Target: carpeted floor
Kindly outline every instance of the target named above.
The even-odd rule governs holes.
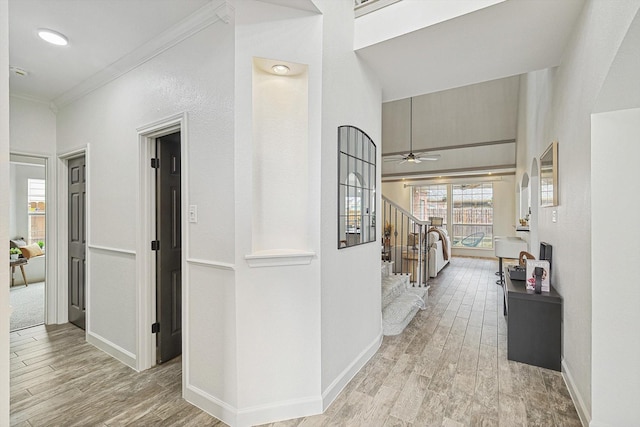
[[[44,322],[44,282],[30,284],[26,287],[23,285],[15,286],[10,289],[10,304],[12,308],[12,312],[10,320],[10,330],[13,331],[45,323]]]

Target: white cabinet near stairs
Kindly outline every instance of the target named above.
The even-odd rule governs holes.
[[[420,309],[424,309],[428,295],[428,287],[413,287],[410,283],[410,274],[396,274],[392,273],[392,262],[383,261],[381,270],[382,276],[382,317],[383,335],[387,336],[400,334]]]

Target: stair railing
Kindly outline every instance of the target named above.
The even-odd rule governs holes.
[[[410,273],[412,285],[420,287],[426,286],[428,278],[428,251],[426,235],[431,222],[420,220],[394,202],[382,195],[382,218],[383,222],[382,245],[382,259],[394,263],[392,267],[394,273]]]

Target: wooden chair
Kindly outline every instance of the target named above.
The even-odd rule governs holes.
[[[28,259],[26,258],[18,258],[16,259],[11,259],[10,261],[11,273],[11,284],[12,288],[14,285],[14,278],[15,268],[18,267],[20,268],[21,272],[25,285],[26,286],[28,286],[28,282],[26,276],[25,269],[24,271],[24,266],[28,264]]]

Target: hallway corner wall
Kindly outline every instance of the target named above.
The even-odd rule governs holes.
[[[8,2],[0,2],[0,182],[4,182],[4,190],[0,192],[0,217],[8,219],[9,207],[9,195],[7,183],[9,182],[9,93],[9,47]],[[3,313],[0,319],[0,425],[9,425],[10,405],[9,342],[9,289],[4,285],[0,291],[0,312]],[[8,222],[0,221],[0,240],[5,241],[9,240],[8,227]],[[9,277],[9,265],[5,262],[0,267],[0,277]]]

